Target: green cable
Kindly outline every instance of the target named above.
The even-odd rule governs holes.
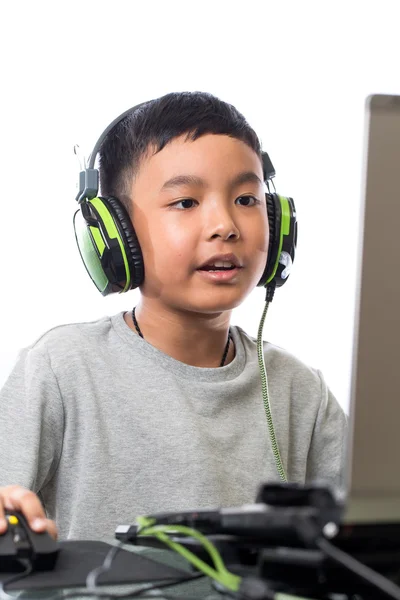
[[[181,555],[200,571],[214,580],[218,581],[228,589],[237,593],[239,589],[242,578],[228,571],[225,566],[220,554],[210,540],[198,531],[188,527],[179,525],[153,525],[154,519],[143,516],[139,516],[136,520],[141,528],[137,535],[152,535],[164,543],[173,550]],[[199,541],[208,553],[212,560],[216,569],[214,569],[180,544],[171,540],[168,536],[166,532],[178,532],[193,537]],[[274,600],[312,600],[312,599],[295,595],[278,592],[274,596]]]
[[[280,454],[278,444],[276,439],[269,400],[268,381],[264,357],[262,335],[264,323],[270,302],[268,300],[265,305],[259,326],[257,338],[257,350],[259,367],[260,371],[263,401],[267,420],[267,424],[277,471],[282,481],[287,483],[287,478]]]
[[[179,525],[153,525],[154,519],[141,516],[136,519],[140,527],[138,535],[153,535],[172,549],[181,555],[199,570],[208,576],[224,585],[229,590],[236,591],[239,589],[241,578],[227,570],[224,564],[220,554],[213,544],[202,534],[198,531],[191,528]],[[215,570],[189,550],[180,544],[171,540],[167,534],[169,532],[178,532],[196,538],[202,545],[211,557],[215,567]]]

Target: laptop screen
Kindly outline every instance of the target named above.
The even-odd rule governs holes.
[[[345,522],[365,522],[400,521],[400,96],[374,95],[367,98],[365,150],[360,225],[360,248],[357,289],[350,417],[349,469],[347,475],[348,492]]]

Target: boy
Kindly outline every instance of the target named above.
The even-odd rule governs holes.
[[[254,501],[259,483],[278,480],[262,401],[256,342],[239,327],[229,327],[231,310],[240,304],[260,280],[268,258],[269,232],[259,139],[240,113],[233,107],[206,93],[175,93],[146,103],[119,123],[108,133],[100,152],[101,196],[115,196],[126,207],[141,248],[145,270],[140,301],[136,309],[92,322],[62,326],[49,331],[21,355],[0,396],[0,518],[4,507],[21,508],[37,531],[45,528],[62,538],[110,539],[118,522],[133,522],[137,515],[153,512],[238,505]],[[340,480],[346,418],[318,372],[309,368],[283,350],[265,342],[264,351],[275,428],[282,461],[289,481],[300,482],[315,479],[337,484]],[[13,426],[16,415],[20,426]]]

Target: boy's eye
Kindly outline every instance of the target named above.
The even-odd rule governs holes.
[[[193,208],[193,205],[194,207],[196,201],[192,199],[187,198],[174,203],[173,206],[181,210]]]
[[[237,198],[235,202],[238,203],[243,206],[252,206],[256,204],[259,204],[259,200],[253,196],[241,196]]]

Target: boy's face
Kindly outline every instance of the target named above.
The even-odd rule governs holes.
[[[207,134],[194,141],[186,141],[185,136],[175,139],[157,154],[144,158],[132,184],[133,211],[132,220],[143,254],[145,269],[145,279],[141,289],[143,295],[173,309],[208,314],[229,310],[239,305],[257,284],[266,265],[269,236],[261,160],[255,152],[243,142],[225,135]],[[237,264],[233,270],[217,270],[221,262]]]

